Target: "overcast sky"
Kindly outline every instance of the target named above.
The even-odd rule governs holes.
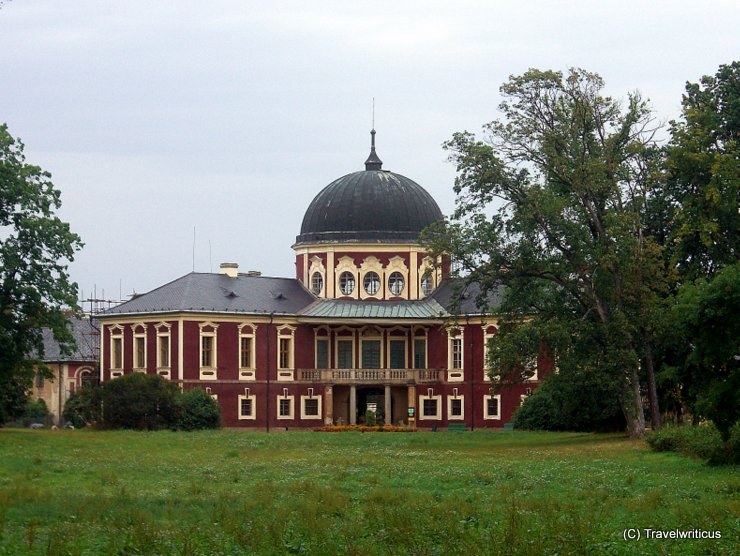
[[[457,130],[479,131],[482,125],[498,117],[499,85],[531,67],[562,70],[575,66],[600,73],[607,83],[607,92],[619,98],[636,89],[651,100],[660,121],[678,117],[685,81],[695,81],[740,55],[740,3],[736,1],[509,1],[401,2],[293,1],[0,0],[0,122],[7,122],[11,134],[25,141],[27,160],[51,172],[64,201],[60,214],[87,243],[69,269],[85,295],[112,298],[145,292],[192,271],[194,230],[196,271],[218,271],[219,262],[238,261],[241,270],[259,270],[268,275],[294,277],[292,246],[309,202],[326,184],[347,173],[360,170],[368,153],[373,96],[376,100],[377,147],[385,168],[406,175],[427,188],[447,215],[455,205],[452,189],[455,172],[440,145]]]

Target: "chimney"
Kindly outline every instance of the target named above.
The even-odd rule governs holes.
[[[238,263],[225,262],[220,264],[220,273],[228,276],[231,278],[236,278],[238,274]]]

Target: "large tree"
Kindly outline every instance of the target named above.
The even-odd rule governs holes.
[[[43,345],[41,331],[44,326],[50,328],[61,348],[68,353],[73,349],[73,337],[66,325],[65,312],[77,309],[77,286],[68,277],[67,264],[82,245],[80,238],[70,230],[69,226],[54,214],[61,204],[59,191],[53,187],[50,174],[38,167],[26,163],[23,144],[10,135],[3,123],[0,127],[0,392],[23,392],[30,388],[35,366],[43,366]],[[17,417],[26,402],[20,395],[0,396],[0,422]]]
[[[631,435],[637,437],[645,431],[640,389],[641,363],[651,351],[652,321],[658,295],[665,284],[660,248],[644,233],[646,200],[660,175],[656,167],[659,160],[652,138],[650,107],[636,94],[628,95],[625,109],[616,100],[602,95],[603,81],[598,75],[574,68],[565,77],[561,72],[531,70],[520,76],[513,76],[502,87],[501,119],[486,125],[484,141],[467,132],[457,133],[445,145],[457,167],[457,207],[453,217],[431,235],[432,251],[450,253],[469,280],[480,282],[483,293],[503,285],[506,294],[499,311],[500,332],[492,339],[489,362],[493,375],[499,375],[503,382],[512,380],[545,345],[561,373],[594,378],[619,403]]]

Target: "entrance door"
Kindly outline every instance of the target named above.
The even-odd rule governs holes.
[[[385,399],[384,388],[365,388],[357,390],[357,424],[369,424],[367,420],[374,420],[376,425],[382,425],[385,421]],[[374,415],[368,415],[368,411],[372,411]]]

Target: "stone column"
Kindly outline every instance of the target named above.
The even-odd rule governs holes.
[[[418,415],[416,413],[416,389],[415,385],[409,385],[408,388],[408,408],[414,408],[414,418],[409,418],[409,426],[416,429],[416,419],[418,419]]]
[[[325,387],[324,402],[324,407],[325,425],[333,425],[333,385],[328,385]]]
[[[392,408],[391,403],[391,385],[385,385],[384,404],[385,421],[384,425],[392,425],[392,416],[391,412]]]
[[[349,425],[357,425],[356,418],[356,388],[355,384],[350,386],[349,413],[350,411],[349,420]]]

